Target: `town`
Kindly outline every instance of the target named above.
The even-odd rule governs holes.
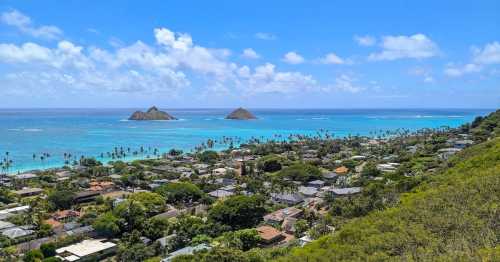
[[[500,110],[485,118],[479,117],[471,123],[457,128],[425,129],[414,132],[400,130],[369,136],[351,136],[339,138],[323,130],[315,136],[292,136],[288,138],[262,141],[256,140],[220,151],[212,150],[210,141],[195,152],[186,153],[175,149],[155,158],[126,162],[118,160],[103,164],[94,158],[83,158],[73,165],[47,170],[0,176],[0,256],[3,261],[190,261],[200,254],[214,258],[244,255],[256,261],[264,261],[285,253],[291,248],[305,245],[325,235],[332,234],[350,220],[398,204],[400,195],[411,190],[434,173],[446,167],[448,159],[465,148],[489,140],[499,122]]]

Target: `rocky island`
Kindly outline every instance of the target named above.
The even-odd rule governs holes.
[[[226,115],[226,119],[237,120],[248,120],[257,119],[252,113],[245,109],[240,107],[241,108],[239,108],[235,110],[227,116]]]
[[[130,117],[129,120],[176,120],[178,119],[174,117],[167,113],[163,111],[157,110],[159,109],[154,106],[153,106],[145,112],[139,111],[134,112]]]

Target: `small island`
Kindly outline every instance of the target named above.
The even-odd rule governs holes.
[[[250,120],[257,119],[252,113],[245,109],[240,107],[241,108],[239,108],[235,110],[227,116],[226,115],[226,119],[237,120]]]
[[[159,109],[154,106],[153,106],[145,112],[139,111],[134,112],[129,118],[129,120],[135,120],[139,121],[150,120],[176,120],[178,119],[169,114],[163,111],[157,110]]]

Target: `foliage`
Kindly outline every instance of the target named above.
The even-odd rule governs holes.
[[[210,150],[206,150],[201,153],[198,154],[198,159],[203,162],[206,163],[214,163],[219,157],[218,153],[215,151]]]
[[[240,195],[228,197],[225,201],[216,203],[213,208],[209,212],[208,217],[212,220],[231,227],[234,230],[252,227],[259,223],[265,213],[264,205],[264,199],[259,195],[250,196]]]
[[[96,231],[99,235],[107,237],[113,237],[117,236],[120,232],[119,221],[120,220],[111,213],[110,211],[99,216],[94,222],[92,226]]]
[[[155,191],[161,195],[165,197],[168,203],[188,203],[199,200],[204,194],[197,186],[191,183],[187,182],[181,182],[179,183],[171,183],[160,186]]]
[[[102,163],[98,161],[94,158],[83,158],[81,159],[80,160],[80,165],[87,167],[103,166],[102,165]]]
[[[399,206],[382,211],[374,212],[346,224],[332,236],[326,236],[302,248],[295,249],[290,255],[277,259],[281,261],[349,261],[356,260],[371,261],[375,260],[410,261],[418,260],[423,261],[479,260],[483,257],[489,256],[499,244],[498,233],[500,229],[498,225],[498,205],[500,198],[498,191],[500,187],[500,138],[471,148],[461,153],[450,162],[450,168],[434,176],[403,197]]]
[[[291,180],[296,181],[306,182],[321,178],[321,171],[315,166],[309,164],[297,163],[285,168],[278,172],[278,177],[282,178],[286,178]]]
[[[36,262],[41,261],[44,257],[42,252],[38,249],[34,249],[29,251],[24,255],[23,261],[26,262]]]
[[[146,208],[141,202],[128,199],[118,204],[113,210],[113,214],[120,219],[124,222],[120,223],[124,226],[125,231],[130,231],[133,229],[140,229],[146,217]]]
[[[64,190],[57,190],[56,188],[56,190],[49,194],[48,199],[49,203],[54,210],[59,209],[63,210],[65,209],[69,209],[71,206],[73,202],[74,194],[75,196],[74,191],[68,190],[62,189]]]
[[[251,249],[257,247],[257,246],[261,240],[261,238],[256,229],[242,229],[242,230],[226,232],[222,236],[218,238],[218,241],[225,247],[238,249],[244,251],[246,251]]]
[[[164,236],[168,231],[170,227],[170,223],[169,223],[168,219],[160,217],[153,217],[145,221],[145,223],[143,227],[143,234],[147,237],[153,240],[155,240]]]
[[[128,198],[129,200],[136,201],[142,204],[146,208],[146,212],[149,213],[158,213],[162,211],[165,206],[165,201],[163,197],[159,194],[150,192],[137,192],[139,193],[134,193],[129,196]]]
[[[276,172],[282,169],[282,164],[284,160],[283,158],[279,156],[274,154],[270,154],[263,157],[258,160],[257,165],[258,169],[263,171],[266,172]]]

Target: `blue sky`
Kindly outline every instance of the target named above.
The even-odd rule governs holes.
[[[500,1],[394,1],[176,1],[73,1],[14,1],[2,0],[0,6],[0,95],[4,98],[0,107],[146,107],[153,104],[163,107],[214,107],[361,108],[444,107],[499,108],[500,102]]]

